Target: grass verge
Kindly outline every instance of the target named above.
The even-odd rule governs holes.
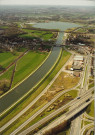
[[[88,106],[86,110],[87,114],[91,116],[92,117],[94,117],[94,102],[93,100],[89,106]]]

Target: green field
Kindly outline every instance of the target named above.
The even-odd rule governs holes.
[[[94,100],[87,108],[86,110],[87,114],[93,117],[94,117]]]
[[[83,33],[87,32],[87,29],[85,28],[80,28],[75,31],[76,32]]]
[[[89,88],[88,86],[89,89],[93,87],[94,87],[94,83],[89,84]]]
[[[30,51],[20,59],[17,63],[16,69],[13,82],[12,87],[16,85],[16,84],[22,80],[34,70],[38,67],[41,62],[45,59],[48,53],[46,51],[45,53],[37,52]]]
[[[14,67],[14,65],[8,69],[4,74],[0,76],[0,95],[4,94],[6,91],[4,90],[5,89],[4,86],[5,84],[9,90],[8,86],[9,88],[11,80],[11,79]],[[2,88],[3,88],[3,89],[2,89]]]
[[[22,52],[17,52],[14,54],[10,52],[3,52],[1,53],[0,54],[0,65],[4,68],[5,68],[15,60],[21,53]]]
[[[5,80],[9,80],[9,82],[14,68],[14,65],[10,67],[5,73],[0,76],[0,80],[5,79]]]
[[[22,30],[28,34],[19,35],[21,36],[18,37],[29,38],[33,39],[38,37],[39,38],[43,39],[44,40],[48,40],[53,38],[53,33],[48,31],[49,32],[45,31],[32,30],[26,29],[24,29]]]
[[[0,26],[0,28],[5,29],[9,28],[7,27],[9,26]]]

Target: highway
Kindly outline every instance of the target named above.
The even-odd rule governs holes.
[[[42,135],[46,133],[48,131],[57,126],[58,126],[65,121],[67,121],[73,117],[75,116],[73,115],[75,115],[79,112],[89,104],[92,102],[93,98],[92,98],[90,102],[85,102],[81,104],[79,104],[81,105],[77,107],[73,110],[69,110],[71,111],[67,112],[67,114],[65,114],[60,117],[48,125],[38,132],[36,132],[38,133],[34,135]],[[28,133],[26,131],[25,135]],[[23,131],[21,134],[18,135],[22,135]],[[82,135],[81,133],[80,135]]]
[[[39,115],[46,109],[55,101],[61,96],[65,93],[72,90],[73,89],[69,89],[69,90],[64,91],[59,94],[49,102],[39,110],[27,120],[15,130],[15,133],[19,131],[25,127],[25,126]],[[0,131],[2,131],[8,127],[8,126],[14,122],[14,118],[13,120],[11,120],[2,127],[1,126]],[[15,120],[16,120],[17,119],[15,119]]]
[[[50,119],[58,114],[67,108],[71,106],[75,106],[76,105],[78,107],[80,104],[83,104],[83,102],[85,102],[88,98],[91,97],[91,93],[92,93],[93,89],[88,91],[88,92],[85,93],[81,96],[81,99],[78,99],[77,98],[75,99],[65,105],[64,106],[56,110],[55,112],[52,113],[35,124],[26,130],[22,132],[23,135],[23,133],[26,134],[27,131],[28,133],[34,129],[41,125],[40,124],[42,124],[49,120]],[[16,130],[11,133],[11,135],[15,135],[16,133],[19,132],[19,130]],[[66,112],[69,113],[69,112]],[[74,110],[74,109],[73,109]],[[29,131],[29,132],[28,131]]]

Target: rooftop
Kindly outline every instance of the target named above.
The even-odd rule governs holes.
[[[81,61],[83,61],[83,56],[77,55],[74,57],[74,60]]]

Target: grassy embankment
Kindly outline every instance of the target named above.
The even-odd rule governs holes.
[[[86,113],[92,117],[94,117],[94,101],[92,101],[90,105],[87,107],[86,112]]]
[[[47,41],[48,40],[53,38],[53,33],[48,31],[49,32],[45,31],[33,30],[26,29],[24,29],[22,30],[28,34],[19,35],[21,36],[18,37],[29,38],[33,39],[36,38],[40,38]]]
[[[94,83],[89,84],[89,88],[88,86],[89,89],[93,87],[94,87]]]
[[[31,95],[26,99],[22,102],[24,103],[22,103],[13,110],[12,109],[11,114],[9,114],[5,117],[2,119],[0,123],[2,124],[0,125],[3,125],[7,122],[18,113],[23,109],[32,101],[37,97],[37,94],[38,96],[41,92],[49,83],[54,77],[61,68],[66,62],[69,58],[71,54],[64,50],[62,54],[62,56],[59,63],[56,67],[55,69],[51,74],[39,88]]]

